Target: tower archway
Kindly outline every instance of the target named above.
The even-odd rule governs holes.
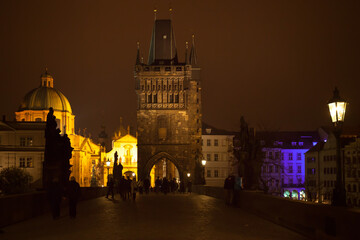
[[[157,177],[161,178],[166,177],[167,179],[171,179],[175,178],[178,180],[182,180],[184,175],[183,170],[177,159],[165,152],[160,152],[151,157],[148,161],[145,167],[145,170],[146,176],[150,176],[151,185],[153,185]]]

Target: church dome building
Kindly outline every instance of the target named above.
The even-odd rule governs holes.
[[[72,113],[71,105],[66,97],[58,90],[53,87],[54,81],[52,76],[46,71],[41,76],[40,81],[40,86],[32,90],[26,94],[21,103],[17,112],[15,112],[17,122],[18,121],[36,121],[40,122],[45,121],[50,107],[54,108],[54,114],[57,121],[58,127],[62,132],[66,132],[68,134],[74,134],[74,123],[75,117]]]

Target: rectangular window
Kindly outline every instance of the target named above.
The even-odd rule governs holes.
[[[25,146],[26,142],[26,138],[25,137],[21,137],[20,140],[20,146]]]
[[[278,173],[279,172],[279,168],[276,164],[275,166],[275,173]]]
[[[25,168],[25,158],[24,157],[20,157],[19,162],[19,167],[21,168]]]
[[[214,170],[214,177],[219,177],[219,173],[218,170]]]
[[[298,165],[297,168],[297,173],[301,173],[301,165]]]
[[[218,161],[219,159],[219,155],[218,154],[214,154],[214,161]]]
[[[299,142],[299,146],[303,146],[303,142]]]
[[[288,171],[288,173],[293,173],[293,166],[289,166]]]
[[[279,159],[279,155],[280,153],[279,152],[275,152],[275,160],[278,160]]]
[[[207,139],[207,146],[211,146],[211,140],[209,139]]]
[[[211,161],[211,154],[207,154],[207,161]]]
[[[292,146],[296,146],[296,142],[292,142],[292,144],[291,142]]]
[[[293,160],[293,153],[289,153],[289,160]]]
[[[271,164],[269,167],[269,173],[273,173],[273,166]]]
[[[207,170],[207,175],[205,176],[210,177],[211,177],[211,170]]]
[[[28,157],[26,160],[26,167],[29,168],[33,168],[34,167],[33,160],[31,157]]]
[[[214,146],[218,146],[218,139],[215,139],[214,142]]]
[[[301,153],[297,153],[297,160],[302,160],[302,158]]]
[[[284,153],[281,153],[281,160],[284,160]]]
[[[291,176],[288,180],[288,182],[291,186],[293,183],[293,178]]]
[[[268,152],[269,156],[269,159],[273,159],[273,153],[272,152]]]

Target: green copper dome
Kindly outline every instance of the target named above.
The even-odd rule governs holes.
[[[51,106],[54,110],[72,113],[71,105],[66,97],[58,90],[53,87],[53,78],[46,72],[41,77],[41,86],[32,90],[26,94],[19,108],[19,111],[30,110],[48,110]]]

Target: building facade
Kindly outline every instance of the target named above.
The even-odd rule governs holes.
[[[185,61],[179,62],[171,20],[155,20],[151,40],[148,63],[143,63],[140,58],[139,47],[135,66],[135,80],[137,99],[138,162],[139,179],[148,178],[153,168],[161,169],[161,176],[171,178],[183,178],[190,173],[190,178],[196,181],[195,171],[198,177],[199,173],[194,170],[200,167],[201,155],[201,92],[200,69],[197,62],[193,38],[190,54],[186,46]]]
[[[1,126],[0,131],[0,168],[14,166],[23,168],[31,174],[33,178],[33,185],[37,187],[42,187],[42,173],[44,157],[46,117],[51,106],[54,110],[54,114],[56,118],[57,124],[62,134],[67,134],[74,149],[70,161],[72,171],[71,176],[75,177],[81,186],[90,186],[91,182],[103,185],[102,179],[99,175],[99,167],[105,158],[105,153],[103,149],[100,145],[94,143],[90,138],[85,135],[75,134],[75,116],[72,112],[71,106],[67,98],[58,90],[54,88],[54,81],[52,76],[46,71],[40,78],[40,86],[32,90],[26,94],[17,112],[15,112],[16,122],[9,122],[4,119],[0,122]]]
[[[313,132],[261,132],[257,133],[257,138],[259,139],[263,154],[260,181],[260,185],[267,193],[280,196],[287,197],[294,199],[305,200],[305,153],[319,141],[319,133],[315,131]]]
[[[204,173],[205,181],[206,185],[211,186],[223,187],[225,179],[230,175],[237,175],[236,163],[233,150],[233,139],[235,135],[234,133],[223,130],[217,129],[204,123],[203,122],[202,129],[202,149],[203,157],[206,161],[206,164],[204,168]]]
[[[320,142],[306,153],[306,188],[307,200],[320,203],[331,204],[333,193],[336,183],[337,166],[336,163],[336,139],[333,134],[330,133],[326,142]],[[343,170],[343,174],[346,193],[346,201],[348,206],[356,207],[360,207],[360,141],[358,133],[346,133],[341,135],[341,155]]]

